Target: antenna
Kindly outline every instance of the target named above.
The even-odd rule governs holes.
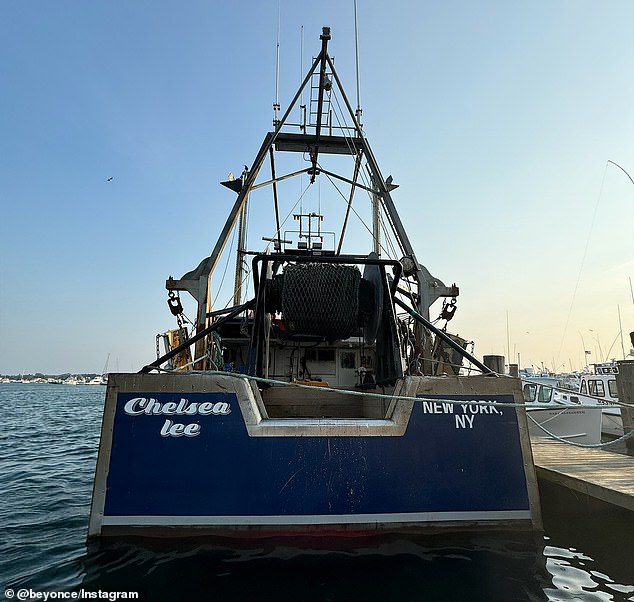
[[[304,102],[304,88],[302,87],[300,98],[299,111],[300,112],[299,117],[300,129],[305,135],[306,131],[306,108]],[[304,26],[301,24],[300,35],[300,82],[304,77],[303,63],[304,45]],[[302,175],[299,180],[300,186],[300,192],[303,188],[304,176]],[[302,203],[303,193],[300,197],[300,213],[303,213],[303,201]]]
[[[619,321],[619,334],[621,341],[622,353],[622,357],[625,358],[625,350],[623,338],[623,332],[621,318],[620,306],[617,304],[618,317]]]
[[[300,112],[299,117],[300,129],[305,132],[305,116],[304,93],[304,89],[302,88],[300,99],[299,112]],[[304,44],[304,27],[302,24],[300,31],[300,82],[304,76],[303,60]]]
[[[278,0],[278,17],[276,43],[276,64],[275,87],[275,101],[273,106],[274,110],[274,120],[273,124],[276,128],[279,123],[279,114],[280,110],[279,97],[279,77],[280,55],[280,40],[281,18],[281,0]]]
[[[361,117],[362,111],[360,105],[360,85],[359,62],[358,28],[357,9],[357,0],[354,0],[354,15],[355,37],[355,48],[356,70],[356,80],[357,102],[356,116],[358,122],[361,126]]]
[[[633,278],[629,277],[629,283],[632,301],[633,311],[634,309],[634,289],[632,285],[632,279]],[[634,345],[634,340],[633,342],[633,347]]]

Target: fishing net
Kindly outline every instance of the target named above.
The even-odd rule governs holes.
[[[291,333],[320,336],[330,341],[345,339],[353,334],[358,325],[360,272],[357,267],[323,263],[288,264],[284,269],[283,286],[281,293],[281,305],[286,327]]]

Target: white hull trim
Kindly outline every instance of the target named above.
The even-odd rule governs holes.
[[[284,516],[104,516],[102,520],[102,526],[217,526],[276,525],[282,526],[291,525],[323,525],[389,523],[422,523],[468,521],[530,520],[531,516],[528,510],[505,511],[442,512],[341,515],[306,515]]]

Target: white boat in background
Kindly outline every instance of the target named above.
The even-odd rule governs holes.
[[[522,387],[527,413],[530,438],[546,437],[551,438],[551,434],[558,438],[577,443],[596,444],[601,442],[602,419],[602,409],[580,404],[569,399],[570,395],[559,388],[558,379],[552,376],[536,376],[522,379]]]
[[[559,392],[557,396],[567,403],[578,404],[582,406],[591,405],[602,405],[602,425],[601,429],[604,434],[618,438],[624,434],[623,425],[619,403],[619,399],[616,376],[618,372],[618,365],[616,361],[612,361],[594,365],[594,372],[581,374],[578,389],[573,392]]]
[[[606,406],[603,410],[602,430],[605,434],[616,437],[622,436],[624,432],[619,399],[616,376],[618,372],[618,363],[614,361],[609,363],[594,365],[595,373],[582,376],[579,393],[583,398],[582,403],[598,403]]]

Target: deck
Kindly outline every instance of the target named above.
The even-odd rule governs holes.
[[[538,479],[548,481],[630,511],[634,511],[634,457],[594,448],[580,448],[545,439],[532,441],[532,448]]]

